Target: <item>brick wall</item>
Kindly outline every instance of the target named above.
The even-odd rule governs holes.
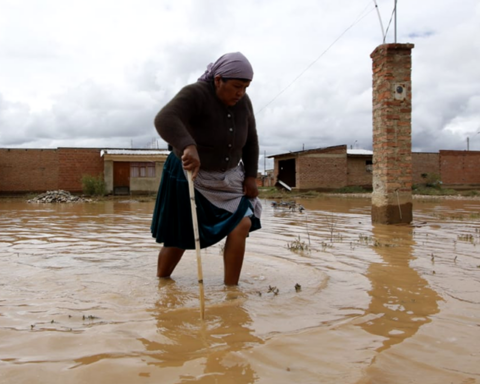
[[[273,172],[274,184],[277,183],[278,179],[279,169],[279,159],[280,158],[276,157],[274,159],[274,168]]]
[[[37,192],[57,189],[58,183],[58,151],[54,149],[0,149],[0,193],[33,192]]]
[[[279,172],[279,162],[290,160],[295,160],[295,188],[301,190],[317,189],[318,190],[329,190],[343,187],[347,185],[347,164],[346,145],[303,151],[295,153],[276,156],[274,159],[274,179],[277,183]]]
[[[104,159],[100,157],[100,149],[72,148],[60,148],[58,149],[0,149],[0,193],[33,192],[62,189],[74,192],[81,192],[81,177],[86,174],[97,176],[104,172]],[[298,189],[334,189],[349,186],[359,185],[364,186],[371,185],[371,174],[365,171],[365,160],[346,155],[346,146],[338,146],[322,149],[302,152],[288,158],[296,158],[296,180]],[[440,175],[444,185],[457,186],[480,185],[480,151],[459,151],[442,150],[438,153],[412,153],[413,183],[421,184],[426,181],[421,177],[422,173],[435,173]],[[275,181],[278,174],[278,161],[288,159],[281,156],[275,158]]]
[[[359,157],[348,156],[347,165],[348,163],[348,175],[347,186],[360,186],[369,189],[372,187],[372,178],[371,165],[370,165],[370,172],[367,168],[367,161],[370,161],[371,164],[372,158],[371,156]]]
[[[441,178],[444,186],[475,185],[480,185],[480,151],[463,151],[441,150],[439,154],[440,158],[440,168]]]
[[[336,146],[338,147],[327,148],[320,150],[311,152],[307,151],[297,158],[297,162],[296,166],[297,172],[297,188],[302,190],[313,189],[337,189],[345,186],[347,182],[347,163],[346,146]]]
[[[258,187],[273,187],[275,183],[275,181],[273,175],[273,171],[271,171],[264,175],[260,172],[257,173],[256,183]]]
[[[373,96],[373,167],[372,222],[385,224],[410,223],[412,219],[412,166],[411,143],[411,121],[412,99],[411,72],[411,51],[414,44],[385,44],[376,48],[371,55],[373,61],[372,65],[373,77],[372,88]]]
[[[104,167],[104,159],[100,155],[100,149],[78,148],[59,148],[58,151],[59,169],[58,174],[58,188],[72,192],[81,192],[82,190],[81,179],[83,175],[87,175],[96,176],[103,175]]]
[[[440,168],[439,157],[439,153],[412,153],[412,176],[413,184],[420,185],[425,185],[427,179],[421,176],[423,174],[432,175],[432,174],[440,176],[441,175]]]
[[[372,54],[373,62],[373,141],[374,183],[380,184],[381,193],[391,193],[395,191],[403,192],[408,194],[411,190],[412,182],[411,153],[411,51],[414,44],[387,44],[378,47]],[[400,87],[400,92],[396,90]]]
[[[0,149],[0,193],[13,193],[40,192],[61,189],[73,192],[82,192],[81,177],[85,174],[97,176],[103,173],[104,162],[99,149],[65,148],[57,149]]]

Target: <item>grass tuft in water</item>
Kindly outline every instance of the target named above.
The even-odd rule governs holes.
[[[473,243],[474,241],[474,236],[471,234],[466,234],[464,235],[457,235],[457,239],[460,241],[463,241]]]
[[[299,235],[296,239],[286,245],[286,247],[290,250],[294,252],[298,252],[309,251],[309,246],[305,241],[301,241],[301,239]]]

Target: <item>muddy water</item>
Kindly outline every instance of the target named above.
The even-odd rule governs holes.
[[[150,238],[149,227],[153,203],[129,201],[62,205],[30,204],[19,201],[0,201],[0,383],[310,383],[445,383],[480,384],[480,200],[414,200],[414,223],[410,226],[371,225],[369,199],[326,198],[298,201],[307,209],[303,213],[271,208],[266,200],[262,230],[250,235],[240,287],[226,289],[222,284],[221,243],[202,252],[206,302],[206,321],[200,321],[195,252],[188,252],[169,281],[160,281],[154,277],[158,245]],[[288,249],[297,245],[308,250]]]

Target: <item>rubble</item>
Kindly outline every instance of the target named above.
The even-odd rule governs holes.
[[[298,210],[299,212],[303,212],[305,209],[302,205],[298,204],[294,201],[287,202],[283,201],[278,202],[274,201],[270,205],[274,208],[283,208],[292,211]]]
[[[70,192],[62,190],[57,190],[55,191],[48,191],[45,193],[39,195],[32,199],[28,200],[28,203],[68,203],[85,202],[89,202],[93,200],[87,199],[77,196],[71,194]]]

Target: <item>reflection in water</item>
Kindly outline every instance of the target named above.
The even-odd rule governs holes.
[[[480,310],[478,295],[480,288],[480,201],[416,203],[414,214],[418,222],[414,233],[409,226],[371,226],[369,200],[324,198],[296,202],[306,207],[305,213],[275,210],[266,201],[262,231],[251,233],[240,288],[231,291],[224,288],[219,244],[204,251],[206,290],[206,322],[200,321],[196,266],[193,252],[183,260],[173,280],[157,281],[154,272],[159,246],[152,240],[149,229],[154,202],[113,201],[75,205],[33,205],[18,201],[0,203],[0,383],[5,384],[34,383],[97,383],[100,376],[102,384],[141,383],[339,383],[398,384],[417,382],[424,384],[452,383],[459,384],[473,383],[480,378],[478,337]],[[293,252],[285,246],[300,237],[311,246],[310,252]],[[280,289],[278,296],[268,293],[270,285]],[[298,293],[294,288],[298,282],[302,288]]]
[[[410,265],[414,243],[412,236],[412,228],[408,226],[396,226],[374,225],[373,230],[374,243],[373,248],[383,261],[379,263],[371,263],[366,275],[371,282],[372,287],[368,292],[371,297],[371,301],[367,313],[378,315],[374,320],[361,324],[362,328],[369,332],[386,338],[378,351],[382,351],[413,336],[422,325],[431,321],[430,316],[440,312],[437,303],[440,299],[437,293],[428,287],[428,283]]]
[[[179,383],[185,383],[192,382],[205,384],[210,383],[255,383],[256,374],[246,360],[232,357],[232,353],[245,350],[259,344],[263,344],[263,340],[254,335],[254,331],[250,328],[252,320],[246,310],[241,306],[246,297],[240,290],[233,288],[225,288],[225,301],[211,306],[207,304],[208,316],[206,321],[201,320],[198,308],[185,308],[185,304],[190,300],[189,295],[178,288],[173,280],[162,280],[159,285],[160,297],[154,308],[150,310],[157,321],[157,331],[161,336],[161,341],[156,341],[141,339],[154,362],[150,364],[160,367],[177,367],[184,366],[187,362],[197,360],[204,366],[203,371],[199,376],[187,375],[181,375]]]

